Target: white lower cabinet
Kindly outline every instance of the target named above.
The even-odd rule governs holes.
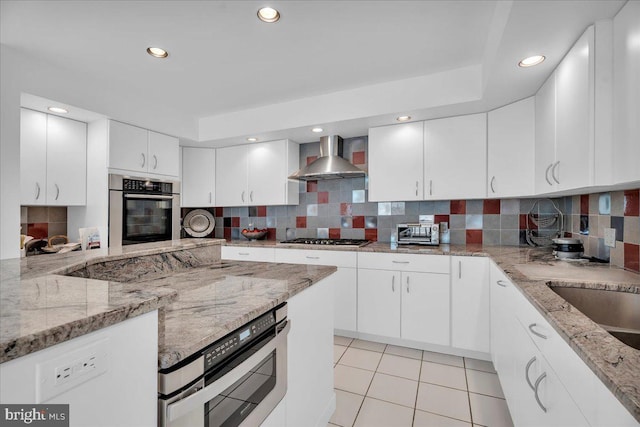
[[[458,348],[486,353],[490,353],[490,307],[489,284],[489,260],[484,257],[452,256],[452,270],[451,287],[452,303],[451,346]]]
[[[515,426],[638,426],[637,422],[604,384],[521,293],[496,265],[491,261],[490,272],[491,324],[491,344],[492,358]]]
[[[335,284],[334,293],[334,328],[341,333],[356,332],[357,292],[357,256],[355,252],[322,250],[306,250],[282,248],[275,248],[275,262],[298,264],[323,265],[333,265],[337,267],[337,271],[331,276]]]
[[[272,247],[257,247],[235,246],[223,246],[221,248],[221,259],[244,261],[261,262],[275,262],[275,249]]]
[[[448,265],[449,261],[448,257],[423,255],[417,255],[420,259],[414,258],[416,255],[368,253],[360,253],[358,257],[359,266],[394,266],[394,270],[358,268],[358,332],[385,337],[399,338],[433,344],[448,346],[450,331],[450,276],[447,269],[443,272],[443,260]],[[409,269],[418,269],[421,271],[406,271]],[[437,272],[427,272],[431,269]]]

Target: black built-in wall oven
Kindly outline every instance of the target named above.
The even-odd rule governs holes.
[[[287,337],[291,323],[286,319],[287,307],[285,302],[172,367],[158,372],[158,427],[247,427],[260,425],[284,397],[287,389]]]
[[[180,238],[180,183],[175,181],[155,180],[111,174],[109,178],[109,247],[115,247],[132,244],[176,239]]]

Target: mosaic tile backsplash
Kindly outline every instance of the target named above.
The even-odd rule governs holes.
[[[300,201],[298,206],[267,206],[211,208],[216,220],[215,237],[230,239],[245,239],[239,232],[251,224],[258,228],[268,228],[267,238],[273,240],[285,240],[297,237],[340,238],[363,239],[387,242],[398,223],[417,222],[419,215],[433,214],[436,222],[449,222],[451,244],[526,245],[527,216],[537,199],[505,199],[390,202],[368,202],[367,182],[365,178],[300,182]],[[638,271],[638,260],[640,253],[640,218],[638,214],[638,190],[610,192],[610,214],[599,214],[600,193],[556,198],[552,199],[564,215],[564,229],[567,235],[574,235],[584,241],[585,255],[611,259],[612,264]],[[363,170],[367,170],[367,137],[344,139],[344,157]],[[319,143],[300,145],[301,164],[308,164],[319,156]],[[616,228],[616,248],[604,248],[604,227]],[[551,204],[540,204],[540,214],[552,212]]]
[[[67,207],[61,206],[54,207],[40,206],[21,206],[21,234],[32,236],[37,239],[46,239],[58,235],[67,235]]]

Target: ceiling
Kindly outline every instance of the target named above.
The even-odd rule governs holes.
[[[274,25],[258,21],[255,11],[266,3],[261,1],[2,1],[0,29],[2,43],[47,63],[87,75],[121,90],[127,101],[167,105],[195,121],[233,113],[247,124],[246,130],[224,129],[195,138],[185,144],[217,146],[243,142],[249,134],[265,139],[288,137],[303,142],[318,140],[318,135],[309,133],[309,125],[321,124],[327,133],[339,132],[345,137],[365,134],[369,126],[394,122],[394,115],[402,112],[402,103],[395,103],[392,110],[376,109],[376,114],[353,112],[342,120],[334,118],[329,122],[317,122],[324,116],[299,114],[299,119],[254,126],[256,116],[277,105],[286,114],[286,103],[302,99],[322,99],[324,95],[357,89],[366,96],[368,88],[475,65],[482,71],[482,94],[476,101],[438,107],[425,102],[425,109],[412,104],[411,114],[416,119],[484,111],[534,94],[586,27],[597,20],[613,17],[624,4],[624,0],[420,1],[273,1],[268,4],[278,9],[283,17]],[[527,70],[516,67],[518,60],[538,52],[549,58],[542,65]],[[169,58],[160,61],[145,53],[148,46],[159,46],[169,51]]]

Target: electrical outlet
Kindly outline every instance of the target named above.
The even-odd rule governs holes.
[[[107,371],[109,362],[108,355],[108,338],[106,338],[69,352],[57,358],[36,365],[36,403],[42,403],[93,378],[98,376]]]
[[[604,231],[604,242],[605,246],[611,247],[615,247],[616,232],[616,228],[605,228]]]

